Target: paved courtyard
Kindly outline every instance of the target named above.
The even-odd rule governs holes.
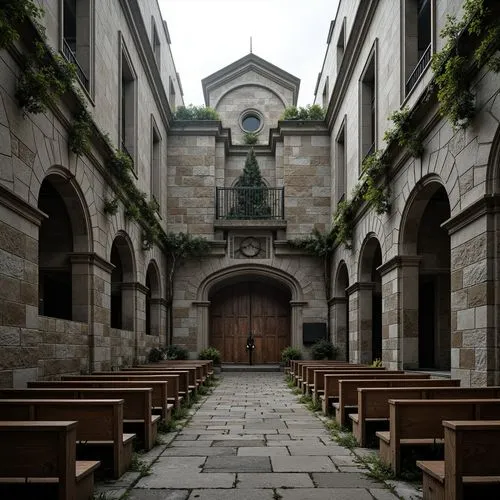
[[[321,499],[386,500],[398,498],[382,484],[367,477],[348,449],[336,445],[322,421],[300,404],[284,382],[283,373],[223,373],[220,384],[198,409],[191,420],[169,445],[163,448],[150,469],[150,474],[139,479],[129,493],[128,500],[278,500],[317,500]]]

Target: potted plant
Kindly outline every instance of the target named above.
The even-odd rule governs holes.
[[[302,354],[301,350],[297,348],[292,346],[288,346],[281,351],[281,364],[285,367],[289,365],[289,361],[292,360],[297,360],[302,359]]]
[[[332,342],[326,339],[322,339],[314,343],[311,348],[311,355],[314,360],[322,360],[326,359],[331,360],[335,360],[338,354],[338,350],[336,346],[334,346]]]
[[[205,360],[212,360],[214,367],[214,372],[220,372],[221,354],[219,350],[213,347],[207,347],[209,348],[202,349],[198,355],[198,359]]]

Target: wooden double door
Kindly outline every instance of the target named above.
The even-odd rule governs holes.
[[[210,345],[220,350],[223,363],[248,363],[249,359],[245,344],[251,331],[255,342],[252,359],[254,364],[275,363],[279,362],[281,350],[290,344],[290,297],[282,290],[266,283],[248,281],[226,286],[211,297],[210,324]]]

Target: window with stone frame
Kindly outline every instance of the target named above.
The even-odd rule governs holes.
[[[151,41],[155,59],[158,68],[160,71],[161,57],[161,44],[160,40],[156,26],[156,24],[153,17],[152,18],[152,37]]]
[[[325,110],[328,108],[329,100],[329,77],[327,76],[325,80],[325,83],[323,91],[322,100],[322,105]]]
[[[377,148],[376,142],[377,132],[377,70],[376,66],[377,42],[375,42],[373,46],[361,75],[359,83],[359,132],[360,165],[365,157],[374,152]]]
[[[137,80],[136,73],[132,66],[131,59],[124,43],[122,39],[121,48],[121,67],[120,90],[120,146],[122,151],[126,153],[135,161],[137,130]]]
[[[63,0],[61,4],[62,14],[62,51],[67,60],[75,66],[78,79],[84,88],[89,92],[91,85],[91,66],[93,46],[93,0]]]
[[[153,116],[151,118],[151,150],[150,173],[150,185],[151,199],[155,201],[159,206],[161,199],[161,180],[160,176],[161,160],[161,137],[157,126]]]
[[[403,4],[404,19],[403,30],[403,58],[405,95],[409,94],[427,67],[430,63],[432,52],[432,37],[433,0],[402,0]]]
[[[345,48],[346,26],[346,17],[344,17],[342,21],[342,26],[339,35],[336,48],[337,48],[336,53],[337,71],[337,75],[344,56]]]
[[[176,108],[175,102],[176,98],[176,95],[174,83],[171,77],[169,77],[169,98],[168,98],[171,111],[174,112]]]
[[[346,193],[347,172],[346,159],[346,122],[347,118],[345,115],[335,141],[335,170],[337,203],[345,199]]]

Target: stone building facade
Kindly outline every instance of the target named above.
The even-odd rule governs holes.
[[[156,2],[141,0],[38,0],[45,13],[42,20],[50,47],[79,65],[78,84],[96,127],[105,135],[94,134],[89,153],[75,155],[68,144],[74,95],[70,93],[40,114],[23,113],[14,95],[22,69],[20,55],[29,50],[29,36],[0,52],[0,386],[23,386],[27,380],[118,367],[144,360],[150,348],[172,342],[187,347],[192,357],[209,344],[221,349],[224,362],[247,362],[246,343],[249,333],[255,338],[254,362],[275,363],[283,346],[301,347],[327,333],[348,360],[365,363],[380,357],[388,368],[439,370],[460,378],[464,385],[499,384],[499,196],[499,75],[481,68],[474,80],[476,114],[469,128],[456,131],[440,114],[436,99],[424,100],[432,79],[429,56],[443,47],[438,35],[448,14],[461,14],[462,2],[442,0],[342,0],[328,34],[327,50],[316,88],[316,102],[327,110],[325,121],[279,121],[286,107],[297,104],[300,79],[251,53],[202,80],[205,104],[216,109],[221,120],[174,121],[174,109],[183,104],[181,83],[172,58],[169,33]],[[389,114],[405,106],[416,111],[424,139],[424,152],[419,159],[398,150],[390,167],[391,211],[380,216],[365,205],[356,215],[352,247],[335,246],[328,272],[322,260],[295,248],[289,241],[329,229],[339,202],[348,199],[360,177],[362,159],[373,150],[383,149]],[[108,168],[108,142],[134,159],[134,186],[158,203],[157,220],[165,232],[187,232],[210,241],[210,252],[198,259],[183,260],[176,271],[172,298],[168,296],[169,259],[162,247],[146,244],[143,228],[131,218],[121,201],[116,212],[108,208],[120,190]],[[250,149],[254,150],[262,175],[258,216],[241,216],[237,209],[247,192],[237,183]],[[257,144],[247,145],[249,132]]]

